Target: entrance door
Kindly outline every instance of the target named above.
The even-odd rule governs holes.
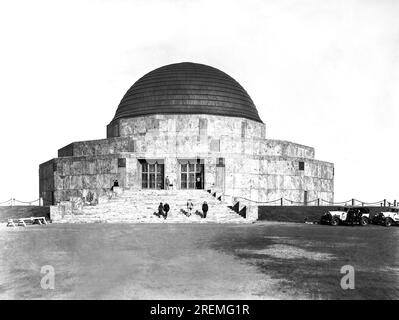
[[[164,164],[161,164],[157,162],[154,163],[142,162],[141,167],[142,165],[142,188],[145,189],[164,189]]]
[[[180,164],[181,179],[181,189],[204,189],[204,165],[195,160],[189,161]]]

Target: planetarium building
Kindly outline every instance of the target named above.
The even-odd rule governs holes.
[[[212,190],[228,197],[239,197],[255,202],[266,202],[281,198],[303,203],[318,198],[333,201],[333,190],[334,164],[314,159],[314,148],[292,142],[267,139],[266,126],[261,119],[251,98],[242,86],[227,74],[213,67],[194,63],[178,63],[161,67],[148,73],[134,83],[121,100],[114,117],[106,127],[106,139],[74,142],[58,150],[58,157],[40,165],[40,196],[46,204],[55,204],[78,197],[83,197],[90,191],[96,199],[106,194],[117,178],[121,189],[132,190],[169,188],[175,190],[199,189]]]

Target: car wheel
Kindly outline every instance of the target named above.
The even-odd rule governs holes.
[[[386,227],[390,227],[392,224],[392,222],[390,218],[386,218],[385,221],[385,225]]]
[[[336,226],[340,223],[339,222],[338,218],[333,218],[331,221],[331,225],[334,226]]]
[[[362,217],[360,221],[360,225],[363,226],[364,226],[368,225],[369,221],[368,222],[368,218],[364,217]]]

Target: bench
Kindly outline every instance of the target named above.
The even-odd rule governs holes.
[[[27,224],[34,224],[36,223],[40,225],[47,224],[49,224],[48,223],[45,217],[32,217],[28,218],[22,218],[12,219],[8,219],[7,226],[11,226],[14,227],[18,226],[22,226],[26,227]]]

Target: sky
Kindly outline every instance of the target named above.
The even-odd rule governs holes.
[[[74,141],[106,138],[106,126],[112,119],[120,100],[132,84],[147,72],[163,65],[186,61],[206,64],[222,70],[237,80],[251,96],[266,127],[267,138],[286,140],[314,147],[317,159],[335,163],[335,202],[355,198],[366,202],[399,199],[399,140],[399,0],[281,0],[277,1],[233,0],[96,1],[92,0],[44,1],[14,0],[0,2],[0,135],[1,146],[0,169],[0,202],[13,198],[24,201],[36,200],[39,195],[38,176],[39,164],[56,157],[58,149]]]

